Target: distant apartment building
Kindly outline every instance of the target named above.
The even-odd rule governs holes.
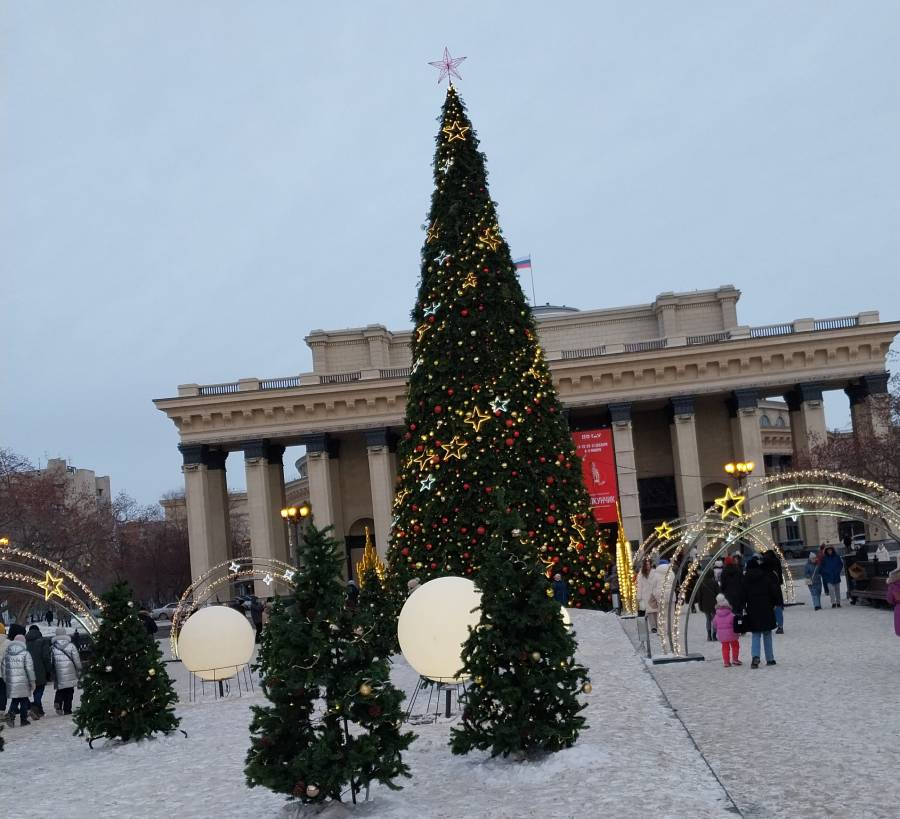
[[[42,477],[51,477],[55,483],[64,485],[67,495],[71,499],[78,498],[85,501],[89,500],[99,505],[108,505],[112,501],[110,476],[99,476],[92,470],[69,465],[65,459],[54,458],[49,460],[44,468],[35,471]]]

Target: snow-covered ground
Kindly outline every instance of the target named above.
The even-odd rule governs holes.
[[[357,806],[351,813],[366,818],[430,819],[468,817],[499,819],[615,816],[624,819],[734,816],[730,801],[696,750],[612,615],[574,611],[573,618],[580,642],[579,659],[590,667],[594,686],[586,713],[590,725],[573,748],[541,760],[524,763],[489,759],[486,755],[452,756],[447,745],[450,721],[413,726],[418,735],[407,756],[413,776],[399,793],[373,787],[371,802]],[[71,722],[52,713],[30,727],[5,729],[6,749],[0,759],[4,770],[21,772],[28,784],[22,794],[28,818],[115,819],[167,815],[189,818],[278,817],[286,800],[277,794],[245,787],[242,766],[248,742],[249,705],[263,700],[258,694],[218,701],[187,702],[188,681],[182,665],[169,665],[183,700],[178,709],[188,739],[179,734],[134,745],[89,749],[85,741],[71,736]],[[417,677],[400,658],[394,668],[395,682],[412,693]],[[52,704],[52,691],[46,692],[45,705]],[[719,670],[707,667],[710,677]]]
[[[375,786],[369,802],[337,813],[376,819],[431,819],[467,817],[564,819],[615,816],[620,819],[745,816],[750,817],[858,817],[868,819],[900,816],[900,718],[896,699],[900,674],[900,645],[888,611],[846,606],[815,612],[807,605],[787,609],[785,635],[776,637],[776,667],[724,669],[717,644],[706,643],[702,616],[691,617],[691,650],[705,653],[708,661],[651,668],[638,657],[614,616],[591,612],[573,612],[581,661],[590,667],[594,688],[586,714],[590,725],[574,748],[541,760],[524,763],[489,759],[486,755],[452,756],[446,744],[451,721],[412,726],[418,735],[407,756],[413,776],[399,793]],[[169,667],[183,701],[178,707],[188,739],[179,734],[134,745],[90,748],[71,734],[71,721],[51,714],[28,728],[5,729],[6,749],[0,760],[4,770],[20,772],[29,784],[23,794],[29,819],[119,819],[170,814],[181,819],[294,816],[282,796],[244,785],[243,759],[248,745],[249,705],[263,701],[261,694],[188,703],[188,677],[180,663]],[[411,694],[417,677],[400,657],[394,665],[394,681]],[[742,640],[742,657],[749,660],[749,637]],[[45,706],[52,704],[52,690],[47,690]]]
[[[773,635],[776,665],[750,670],[750,635],[741,640],[742,667],[723,668],[719,643],[707,643],[703,614],[690,617],[690,651],[704,653],[708,661],[655,667],[652,672],[744,816],[765,818],[850,817],[865,819],[900,817],[900,639],[894,635],[892,612],[863,606],[852,607],[844,600],[841,609],[813,611],[805,585],[797,584],[797,600],[807,604],[786,609],[785,635]]]

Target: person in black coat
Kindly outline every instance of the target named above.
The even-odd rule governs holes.
[[[720,581],[721,589],[733,611],[738,612],[742,610],[744,605],[743,582],[743,575],[740,565],[734,557],[730,556],[725,559]]]
[[[705,614],[708,641],[712,641],[716,640],[716,634],[713,620],[716,610],[716,598],[720,591],[719,586],[715,579],[712,569],[710,567],[704,577],[697,592],[697,600],[700,610]]]
[[[754,556],[749,563],[744,576],[743,589],[745,604],[745,628],[752,633],[751,649],[752,659],[751,668],[758,668],[760,664],[760,642],[762,641],[768,666],[776,664],[772,643],[772,630],[776,627],[775,608],[781,599],[780,587],[775,573],[765,567],[762,558]]]
[[[761,555],[764,568],[773,573],[777,581],[779,602],[775,605],[776,634],[784,634],[784,602],[782,590],[783,580],[783,569],[781,561],[775,551],[770,549],[762,553]]]

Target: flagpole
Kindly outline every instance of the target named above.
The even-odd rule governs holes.
[[[532,289],[533,303],[533,307],[536,307],[536,299],[534,282],[533,271],[533,256],[529,253],[530,266],[529,269],[531,281]]]

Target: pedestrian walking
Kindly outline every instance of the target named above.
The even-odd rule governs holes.
[[[756,669],[760,664],[760,642],[764,650],[767,665],[776,665],[772,642],[772,631],[776,628],[775,607],[781,598],[776,576],[764,567],[760,557],[756,554],[750,561],[744,576],[745,616],[746,627],[751,633],[751,668]]]
[[[351,579],[347,581],[347,606],[352,609],[355,609],[357,605],[359,597],[359,588],[355,580]]]
[[[554,600],[562,606],[567,606],[569,590],[568,585],[563,579],[561,573],[555,573],[551,586]]]
[[[44,714],[42,700],[46,684],[50,681],[52,673],[52,659],[50,649],[50,641],[42,635],[40,628],[36,625],[31,625],[26,636],[26,646],[32,658],[35,680],[35,685],[33,693],[33,701],[30,707],[30,713],[33,719],[40,719]]]
[[[8,696],[10,700],[10,706],[5,718],[7,723],[11,728],[14,724],[16,715],[20,715],[20,724],[23,726],[32,724],[28,719],[30,699],[35,683],[35,671],[31,655],[26,645],[26,639],[24,634],[18,634],[9,645],[5,653],[0,673],[5,682]]]
[[[263,604],[256,595],[252,595],[250,601],[250,611],[251,619],[255,632],[255,642],[260,644],[261,638]]]
[[[636,591],[638,602],[639,616],[645,616],[648,605],[651,589],[650,577],[654,568],[649,558],[644,558],[641,567],[636,576]]]
[[[647,602],[646,615],[647,622],[650,627],[651,632],[656,633],[658,629],[658,615],[663,602],[663,594],[666,576],[669,570],[669,561],[665,558],[661,558],[650,576],[649,583],[650,588]]]
[[[58,715],[70,715],[72,711],[72,701],[75,687],[82,669],[82,664],[78,650],[72,642],[65,629],[57,626],[56,635],[51,644],[51,650],[54,672],[55,686],[54,709]]]
[[[729,556],[725,558],[720,581],[721,591],[727,599],[733,611],[738,612],[743,610],[744,599],[743,588],[744,580],[739,558]]]
[[[716,597],[715,602],[714,627],[717,638],[721,644],[723,663],[725,667],[738,666],[743,665],[739,658],[740,650],[740,635],[734,630],[734,621],[735,615],[724,594],[719,593]]]
[[[149,611],[143,609],[139,611],[138,615],[147,634],[151,636],[155,635],[158,631],[158,625],[151,615]],[[60,633],[58,629],[56,633]]]
[[[0,669],[2,669],[3,660],[10,641],[7,635],[5,625],[0,621]],[[7,702],[6,684],[1,675],[0,677],[0,712],[5,713]]]
[[[706,621],[707,641],[714,641],[716,638],[716,630],[714,619],[716,613],[717,599],[720,591],[717,583],[714,577],[713,571],[708,570],[704,576],[697,593],[697,599],[700,611],[704,613]]]
[[[814,607],[814,611],[821,610],[822,578],[819,563],[819,558],[816,552],[809,552],[808,559],[804,569],[804,574]]]
[[[782,589],[783,583],[783,570],[781,561],[774,550],[770,549],[762,553],[761,557],[764,568],[773,573],[777,580],[779,602],[775,606],[776,629],[775,634],[784,634],[784,602]]]
[[[895,634],[900,638],[900,566],[889,574],[886,599],[888,604],[893,607],[894,615],[894,624]]]
[[[840,600],[840,593],[841,573],[843,569],[843,563],[840,557],[836,552],[833,546],[828,545],[825,549],[821,562],[820,571],[824,583],[827,583],[827,589],[831,602],[831,607],[841,607]]]

